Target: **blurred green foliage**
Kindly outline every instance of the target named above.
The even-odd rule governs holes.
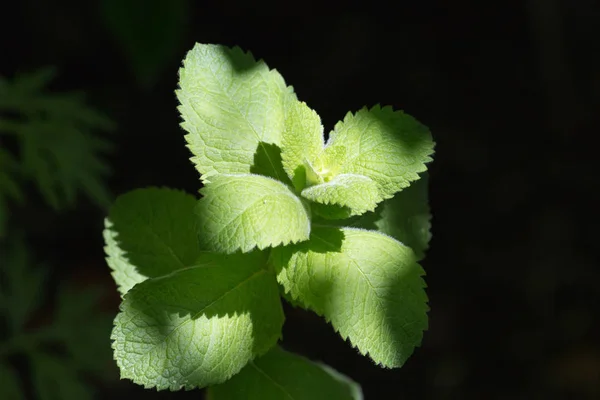
[[[56,272],[50,266],[39,265],[32,255],[36,252],[25,245],[20,222],[11,212],[18,203],[30,202],[28,184],[34,183],[43,199],[55,211],[75,206],[78,193],[83,193],[100,207],[109,204],[111,196],[104,181],[110,169],[102,156],[111,150],[110,142],[94,132],[113,130],[113,122],[84,103],[83,96],[77,93],[54,93],[47,88],[55,74],[54,69],[46,68],[32,73],[20,75],[11,80],[0,77],[0,328],[0,353],[0,399],[84,400],[93,398],[93,390],[86,378],[105,377],[107,373],[113,373],[109,341],[111,318],[97,310],[100,292],[92,288],[81,289],[72,284],[53,284]]]
[[[50,323],[40,323],[44,318],[40,315],[49,307],[45,303],[49,268],[43,265],[35,265],[29,250],[19,237],[3,243],[2,252],[6,265],[0,272],[1,289],[0,294],[0,314],[8,328],[0,349],[0,398],[7,399],[25,398],[25,380],[20,379],[11,357],[25,357],[30,372],[33,395],[39,399],[92,399],[92,391],[82,376],[103,376],[111,370],[105,362],[110,361],[110,350],[106,338],[110,333],[111,319],[106,314],[98,313],[96,309],[100,293],[95,290],[82,290],[66,285],[59,285]]]
[[[110,142],[97,135],[95,131],[111,131],[114,127],[112,121],[85,104],[82,93],[55,93],[45,89],[56,75],[53,68],[45,68],[31,73],[18,75],[11,81],[0,76],[0,238],[5,235],[8,201],[22,202],[26,200],[21,189],[28,180],[34,182],[46,203],[58,210],[75,205],[77,192],[82,192],[94,202],[103,207],[110,204],[111,197],[104,181],[110,170],[102,156],[111,150]],[[16,149],[7,149],[10,144]]]
[[[63,283],[57,287],[50,323],[43,323],[48,311],[47,298],[49,267],[35,264],[28,249],[19,237],[3,243],[1,251],[6,262],[0,272],[0,280],[3,284],[0,288],[0,314],[7,326],[7,336],[2,338],[0,349],[0,399],[15,399],[26,398],[27,389],[25,381],[30,383],[32,394],[38,399],[84,400],[92,398],[93,392],[87,381],[82,378],[91,376],[106,377],[106,372],[113,372],[109,363],[111,359],[107,337],[110,333],[111,317],[96,310],[100,293],[96,290],[82,290]],[[15,366],[14,357],[25,359],[31,378],[24,378]]]

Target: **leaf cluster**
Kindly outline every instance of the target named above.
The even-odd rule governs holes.
[[[137,189],[118,198],[106,220],[105,237],[107,260],[123,299],[112,333],[114,354],[122,376],[148,388],[177,390],[208,387],[211,399],[264,398],[360,398],[360,391],[349,379],[277,347],[284,319],[280,296],[324,317],[342,337],[379,365],[390,368],[401,367],[419,343],[427,326],[427,298],[420,264],[429,241],[430,215],[427,203],[426,164],[432,160],[434,144],[428,129],[406,113],[379,106],[349,114],[335,126],[326,143],[318,114],[296,98],[279,73],[238,48],[197,44],[185,57],[177,93],[191,159],[202,178],[201,198],[167,188]],[[319,397],[319,393],[331,393],[331,397]]]

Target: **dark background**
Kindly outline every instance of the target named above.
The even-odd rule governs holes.
[[[430,302],[430,327],[421,346],[401,370],[382,370],[342,341],[324,321],[309,313],[287,307],[283,347],[325,362],[362,384],[366,399],[600,399],[600,270],[594,253],[597,185],[595,137],[600,130],[600,10],[594,0],[467,1],[397,1],[393,6],[367,1],[354,11],[342,6],[335,15],[296,17],[296,11],[324,13],[324,2],[247,2],[193,2],[178,26],[183,34],[167,46],[173,50],[151,84],[138,82],[134,66],[119,38],[110,32],[100,2],[28,0],[0,7],[0,73],[7,76],[54,64],[60,72],[52,90],[85,90],[89,102],[115,120],[119,129],[111,136],[117,150],[108,158],[114,172],[108,184],[115,195],[140,187],[165,185],[196,193],[200,183],[185,147],[174,93],[180,61],[195,42],[239,45],[278,70],[302,99],[320,114],[327,131],[349,111],[378,103],[404,110],[429,126],[437,143],[434,162],[430,167],[430,198],[433,215],[433,240],[425,262]],[[103,258],[102,221],[105,212],[84,199],[76,209],[58,215],[38,204],[17,209],[37,256],[55,267],[53,277],[82,285],[97,284],[107,287],[103,308],[116,315],[119,298]],[[198,398],[198,392],[157,393],[118,379],[117,370],[113,380],[99,385],[99,396],[175,399]],[[169,29],[139,3],[132,18],[142,19],[140,47],[169,35]]]

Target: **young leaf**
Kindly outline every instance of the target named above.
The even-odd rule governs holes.
[[[211,400],[278,400],[282,399],[297,400],[362,400],[363,396],[359,385],[347,377],[322,364],[313,362],[305,358],[286,351],[276,346],[263,356],[251,362],[238,374],[223,384],[213,386],[208,389],[207,398]]]
[[[331,134],[325,149],[325,153],[330,163],[335,163],[327,167],[337,170],[341,174],[357,174],[366,176],[377,182],[382,198],[389,198],[418,178],[418,173],[426,170],[425,163],[430,162],[434,145],[429,130],[413,118],[400,111],[393,111],[391,107],[382,108],[376,106],[370,109],[363,108],[354,115],[350,113],[346,116],[343,122],[339,122]],[[343,152],[336,148],[340,146],[346,147]],[[336,152],[335,158],[329,155]]]
[[[245,253],[256,247],[262,249],[288,243],[307,240],[310,232],[310,219],[308,211],[300,199],[286,185],[273,179],[257,175],[248,174],[244,175],[213,175],[200,191],[204,197],[198,202],[195,212],[198,218],[198,236],[202,246],[217,252],[232,253],[240,249]]]
[[[320,184],[308,187],[301,192],[302,196],[312,201],[324,204],[332,204],[349,208],[350,212],[348,216],[359,215],[369,211],[373,211],[379,202],[383,200],[379,193],[377,185],[374,181],[365,176],[352,174],[341,174],[334,177],[330,181]]]
[[[110,211],[109,216],[106,220],[104,232],[106,259],[121,293],[125,294],[134,285],[148,278],[161,276],[194,264],[200,252],[196,237],[196,228],[193,210],[197,202],[193,196],[177,190],[162,188],[147,188],[134,190],[119,197]]]
[[[280,144],[288,106],[296,98],[291,88],[286,87],[284,80],[277,71],[269,69],[263,61],[256,61],[251,53],[245,53],[238,47],[231,49],[220,45],[197,44],[184,59],[184,66],[180,71],[180,88],[176,93],[180,103],[179,109],[184,121],[181,126],[188,132],[185,138],[193,155],[192,160],[200,173],[206,176],[217,174],[250,173],[255,154],[262,143]],[[285,176],[277,177],[283,181]],[[273,170],[277,169],[273,162]]]
[[[323,151],[324,144],[323,129],[320,118],[316,112],[308,107],[304,102],[297,101],[291,104],[286,120],[282,141],[282,156],[283,166],[288,176],[295,184],[296,189],[300,190],[304,187],[303,183],[305,179],[303,175],[309,163],[313,165],[317,158]]]
[[[344,339],[348,338],[363,354],[368,354],[376,362],[386,367],[400,367],[421,342],[423,332],[427,327],[427,298],[424,290],[425,284],[421,277],[425,273],[416,262],[412,250],[382,233],[351,228],[313,227],[310,241],[272,250],[271,260],[278,274],[278,282],[305,306],[326,318]]]
[[[188,389],[221,383],[243,368],[251,359],[268,351],[281,336],[281,329],[284,319],[275,278],[262,264],[244,262],[230,265],[216,264],[180,270],[164,277],[149,279],[137,285],[126,294],[121,305],[121,312],[117,315],[112,336],[116,362],[121,370],[121,376],[149,388],[177,390],[183,388]]]
[[[410,186],[398,193],[392,198],[382,202],[372,215],[364,214],[354,226],[377,230],[393,237],[412,249],[419,260],[424,258],[431,237],[430,226],[431,215],[428,203],[428,174],[424,172],[419,180],[412,182]]]

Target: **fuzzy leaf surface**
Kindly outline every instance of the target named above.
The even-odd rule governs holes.
[[[301,193],[304,198],[323,204],[332,204],[349,208],[349,216],[359,215],[369,211],[373,211],[379,202],[383,200],[379,193],[378,187],[376,182],[365,176],[353,174],[339,174],[329,181],[306,188]]]
[[[111,209],[108,217],[105,222],[104,238],[108,265],[113,270],[112,274],[122,295],[126,293],[130,288],[148,278],[158,277],[186,267],[193,266],[200,252],[196,237],[196,227],[194,215],[195,197],[178,190],[163,188],[147,188],[134,190],[119,197]]]
[[[149,279],[135,286],[124,297],[112,334],[114,354],[122,376],[148,388],[152,387],[171,390],[199,388],[223,382],[238,372],[252,359],[267,352],[281,336],[281,329],[284,319],[275,278],[272,273],[264,269],[265,263],[246,262],[228,265],[219,263],[180,270],[164,277]]]
[[[309,213],[301,201],[288,186],[273,179],[257,175],[248,174],[244,175],[213,175],[201,191],[203,198],[199,200],[195,210],[198,220],[198,235],[201,246],[217,252],[232,253],[239,250],[246,253],[256,247],[260,249],[309,239],[310,221]]]
[[[342,122],[337,123],[331,135],[325,148],[325,154],[336,153],[335,157],[325,157],[333,164],[327,167],[337,170],[341,174],[355,174],[367,176],[376,182],[379,188],[382,198],[389,198],[418,178],[418,173],[426,170],[426,163],[432,160],[431,156],[433,152],[434,143],[428,129],[412,117],[400,111],[393,111],[391,107],[382,108],[376,106],[370,109],[364,108],[354,114],[349,113]],[[346,150],[340,151],[337,146],[343,146]]]
[[[254,163],[254,157],[262,143],[280,144],[288,106],[296,97],[278,72],[270,69],[263,61],[256,61],[250,52],[244,53],[239,47],[229,48],[219,45],[197,44],[185,57],[183,68],[180,71],[180,89],[176,92],[180,103],[179,110],[184,120],[182,126],[188,133],[185,137],[189,148],[193,154],[192,160],[199,172],[206,177],[215,174],[249,173]],[[273,170],[277,169],[273,160]],[[278,177],[282,182],[285,176]]]
[[[290,107],[286,120],[285,129],[283,133],[282,146],[282,156],[283,166],[290,179],[294,182],[297,189],[302,189],[304,186],[303,182],[306,176],[306,169],[309,163],[314,164],[318,157],[323,151],[324,142],[323,133],[323,128],[320,118],[316,112],[308,107],[305,102],[295,101]]]
[[[402,366],[416,346],[420,345],[423,333],[427,326],[427,297],[424,290],[425,284],[421,276],[425,273],[417,262],[411,249],[382,233],[353,228],[313,227],[310,241],[272,250],[271,258],[280,284],[306,307],[325,317],[344,339],[348,339],[363,354],[368,354],[377,363],[389,368]]]
[[[249,363],[241,372],[225,383],[208,388],[208,396],[209,400],[322,400],[362,400],[363,396],[359,385],[347,377],[322,364],[314,362],[295,354],[286,351],[276,346],[263,356]]]

